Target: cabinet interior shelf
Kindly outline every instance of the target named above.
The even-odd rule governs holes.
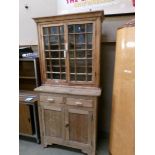
[[[23,76],[19,76],[20,79],[35,79],[37,77],[31,76],[32,77]]]

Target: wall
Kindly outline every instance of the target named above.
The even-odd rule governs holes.
[[[37,17],[55,15],[57,12],[57,1],[55,0],[20,0],[19,3],[19,45],[37,45],[38,43],[37,34],[36,25],[32,18]],[[25,9],[25,5],[26,5],[30,8],[26,9]]]

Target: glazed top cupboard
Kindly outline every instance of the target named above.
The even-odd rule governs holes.
[[[98,87],[100,82],[100,54],[101,32],[101,24],[103,20],[104,15],[103,11],[97,11],[93,12],[81,13],[55,16],[47,17],[34,18],[35,22],[37,23],[39,43],[40,62],[41,72],[42,84],[53,85],[71,85],[94,86]]]

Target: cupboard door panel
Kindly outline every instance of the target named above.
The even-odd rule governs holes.
[[[91,112],[89,112],[84,110],[76,109],[68,109],[67,112],[67,120],[66,125],[68,132],[67,139],[70,141],[72,141],[84,144],[90,144],[91,142],[90,143],[91,135],[91,119],[92,115]]]
[[[23,104],[19,104],[19,129],[20,133],[28,134],[32,135],[33,131],[32,130],[32,125],[31,121],[30,108],[28,105]]]
[[[43,124],[44,128],[43,126],[44,134],[45,136],[50,137],[63,138],[63,119],[64,119],[63,115],[63,111],[61,107],[49,106],[44,106],[43,109],[43,115],[42,113],[43,119]]]

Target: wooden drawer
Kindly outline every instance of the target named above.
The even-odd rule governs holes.
[[[69,105],[77,106],[88,107],[90,108],[93,107],[93,100],[82,99],[74,98],[67,98],[66,100],[66,104]]]
[[[64,101],[63,96],[59,96],[51,94],[40,94],[40,102],[51,103],[58,103],[59,104],[64,103]]]

